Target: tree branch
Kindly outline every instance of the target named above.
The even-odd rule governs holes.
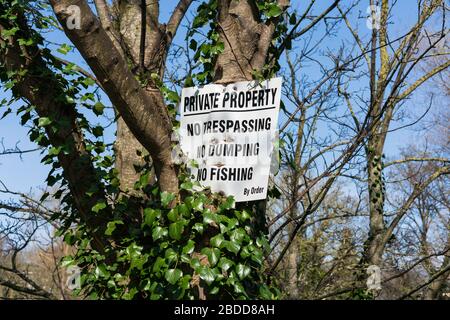
[[[171,146],[170,142],[171,122],[167,114],[165,106],[161,96],[145,92],[120,56],[119,52],[112,46],[111,41],[84,0],[50,0],[52,7],[66,34],[79,51],[91,68],[113,104],[117,108],[130,130],[150,154],[153,159],[160,186],[164,191],[178,192],[178,179],[171,161]],[[69,29],[65,22],[69,15],[67,8],[72,5],[77,5],[81,12],[81,29]]]
[[[174,11],[171,16],[167,25],[167,29],[166,31],[170,40],[169,41],[169,45],[172,40],[173,39],[180,24],[193,0],[180,0]]]

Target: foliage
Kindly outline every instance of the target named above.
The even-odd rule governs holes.
[[[76,254],[63,258],[62,267],[79,266],[82,270],[80,294],[86,294],[93,298],[138,299],[193,299],[204,293],[210,298],[250,299],[254,298],[273,299],[278,296],[277,290],[268,286],[263,272],[264,262],[268,247],[266,235],[262,232],[255,235],[251,233],[253,221],[250,209],[244,207],[238,210],[234,208],[234,200],[205,190],[191,180],[185,168],[180,168],[181,199],[175,199],[175,195],[159,191],[157,185],[148,185],[151,168],[149,156],[144,157],[145,165],[139,169],[141,177],[134,186],[141,196],[128,196],[121,193],[114,163],[114,155],[103,140],[103,128],[90,122],[84,113],[102,116],[105,107],[95,94],[96,82],[80,73],[75,64],[64,64],[45,47],[40,33],[45,32],[55,23],[54,18],[43,14],[47,8],[43,3],[37,9],[18,1],[1,1],[2,13],[1,19],[9,24],[10,28],[2,31],[2,37],[8,37],[23,33],[19,40],[21,45],[39,49],[45,65],[32,65],[27,69],[10,71],[0,66],[0,76],[6,90],[11,90],[13,97],[6,104],[21,100],[16,90],[24,73],[33,73],[55,85],[51,90],[63,89],[58,93],[58,99],[71,105],[83,106],[85,113],[75,112],[76,123],[86,137],[85,142],[87,155],[94,164],[99,183],[91,185],[86,197],[91,197],[100,192],[107,194],[108,200],[101,200],[92,207],[90,215],[101,222],[95,231],[101,230],[110,245],[103,252],[95,251],[93,231],[79,216],[58,156],[68,152],[70,146],[64,141],[57,145],[50,144],[49,133],[64,129],[70,119],[64,118],[57,120],[56,115],[38,116],[33,105],[26,104],[16,111],[21,115],[22,123],[30,126],[30,139],[47,150],[41,162],[53,166],[46,181],[49,186],[58,186],[58,191],[51,196],[62,201],[63,210],[52,217],[55,221],[61,222],[64,227],[57,231],[67,244],[77,248]],[[208,39],[198,46],[196,40],[191,40],[190,47],[196,51],[195,60],[201,63],[204,70],[193,77],[200,83],[211,82],[214,60],[223,50],[224,45],[218,41],[218,32],[214,17],[217,10],[217,0],[212,0],[199,6],[198,14],[193,23],[193,31],[209,23]],[[167,88],[155,73],[152,78],[168,102],[169,111],[175,119],[175,106],[178,101],[177,93]],[[34,29],[24,31],[17,18],[22,14],[32,20]],[[64,44],[57,49],[58,54],[66,55],[72,50],[71,46]],[[276,9],[272,6],[265,8],[270,16],[278,16]],[[5,43],[3,50],[14,43]],[[50,195],[45,194],[41,200]],[[8,109],[5,116],[12,110]]]
[[[83,290],[93,298],[104,298],[125,299],[140,298],[159,299],[163,298],[176,299],[193,299],[199,297],[199,287],[203,288],[209,298],[225,298],[244,299],[255,298],[274,299],[278,293],[265,284],[264,276],[260,271],[263,266],[267,243],[264,233],[254,238],[249,235],[251,223],[251,213],[246,210],[233,210],[234,202],[231,197],[226,198],[203,191],[199,191],[199,185],[186,176],[180,181],[183,192],[183,199],[175,205],[171,205],[174,195],[165,192],[160,194],[157,186],[140,184],[139,189],[145,190],[149,198],[145,203],[141,223],[130,218],[128,212],[131,199],[123,197],[114,205],[114,219],[110,219],[104,235],[111,239],[112,246],[103,254],[93,251],[89,245],[91,240],[82,224],[64,234],[64,238],[67,243],[78,247],[76,256],[64,258],[64,266],[75,265],[82,266],[82,278]],[[102,204],[99,213],[105,209]]]

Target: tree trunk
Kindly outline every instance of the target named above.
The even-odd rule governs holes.
[[[382,152],[383,148],[375,141],[377,136],[369,138],[367,150],[367,168],[368,180],[369,202],[370,226],[368,239],[366,243],[364,262],[368,265],[376,265],[380,267],[382,256],[383,238],[385,230],[385,223],[383,214],[384,210],[384,201],[385,197],[382,174]]]

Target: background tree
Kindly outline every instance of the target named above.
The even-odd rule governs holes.
[[[39,151],[43,154],[42,162],[51,168],[46,184],[50,187],[36,196],[3,188],[15,201],[0,201],[2,213],[0,234],[5,254],[0,284],[9,298],[13,289],[22,297],[72,298],[61,285],[64,281],[60,268],[76,265],[81,268],[82,297],[134,299],[225,298],[352,298],[444,298],[448,274],[448,208],[445,195],[448,191],[448,129],[445,122],[429,118],[433,112],[444,114],[435,93],[426,92],[425,83],[435,83],[445,90],[448,76],[447,4],[440,0],[417,1],[412,25],[399,25],[398,2],[385,0],[319,3],[276,0],[212,0],[201,2],[185,0],[170,2],[171,12],[160,1],[116,0],[0,1],[0,77],[4,91],[4,117],[17,115],[38,147],[25,150],[4,147],[1,156],[20,156]],[[191,179],[187,166],[171,156],[178,152],[176,137],[180,88],[211,83],[226,84],[243,80],[261,80],[277,75],[283,77],[283,101],[280,114],[279,173],[270,178],[270,191],[267,201],[234,204],[233,199],[212,193]],[[404,152],[385,157],[390,145],[389,138],[427,124],[436,128],[436,135],[413,140],[411,133]],[[368,266],[380,266],[382,292],[367,289]],[[26,270],[38,251],[47,279],[41,282]],[[49,227],[49,241],[38,249],[41,226]],[[54,263],[64,254],[61,264]]]

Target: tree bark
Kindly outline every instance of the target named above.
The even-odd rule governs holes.
[[[137,139],[146,149],[150,154],[154,163],[155,171],[161,190],[178,194],[178,180],[175,166],[171,160],[171,122],[162,98],[143,89],[129,68],[126,62],[115,48],[105,31],[84,0],[51,0],[52,7],[66,34],[75,45],[92,70],[113,104],[117,109],[130,130]],[[77,5],[81,12],[81,29],[68,29],[66,22],[70,15],[67,8],[72,5]]]

